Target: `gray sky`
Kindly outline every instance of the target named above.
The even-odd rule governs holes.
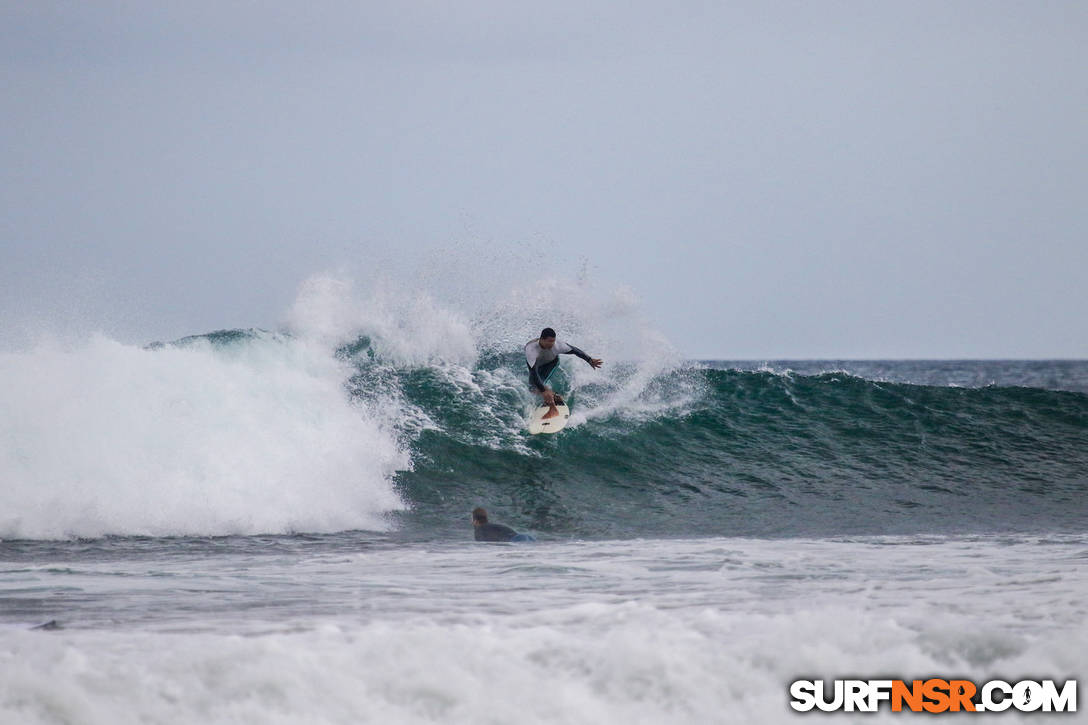
[[[226,327],[274,326],[283,318],[301,281],[322,270],[371,268],[381,260],[447,259],[451,270],[469,267],[482,286],[512,273],[488,274],[487,266],[510,258],[573,276],[584,266],[594,284],[628,286],[654,324],[688,357],[1088,357],[1088,4],[1081,2],[462,2],[1,2],[0,25],[0,346],[22,344],[37,328],[104,330],[126,341],[164,339]]]

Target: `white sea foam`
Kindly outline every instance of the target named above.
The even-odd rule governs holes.
[[[378,623],[360,627],[326,626],[316,631],[255,637],[112,632],[8,633],[0,656],[0,713],[23,725],[163,723],[460,723],[483,722],[556,723],[708,723],[724,721],[777,722],[788,719],[785,684],[795,677],[837,664],[853,671],[936,672],[941,663],[921,650],[896,623],[841,611],[807,612],[791,616],[732,615],[715,611],[676,613],[635,605],[584,605],[546,615],[530,626],[491,621],[445,626],[434,622]]]
[[[902,673],[904,677],[942,673],[983,679],[1070,671],[1078,662],[1073,647],[1088,648],[1088,638],[1048,636],[991,644],[1006,653],[987,667],[974,667],[936,652],[891,618],[844,609],[807,610],[788,615],[737,614],[711,610],[677,613],[631,603],[623,605],[583,605],[539,617],[534,624],[492,621],[445,626],[437,622],[379,623],[362,626],[325,625],[313,631],[269,634],[256,637],[113,632],[7,633],[0,657],[0,713],[21,725],[163,723],[471,723],[475,722],[572,723],[630,722],[651,725],[737,721],[771,723],[812,719],[788,710],[787,684],[796,678]],[[865,719],[890,723],[903,716],[886,710]],[[1007,713],[1000,722],[1032,721],[1032,717]]]
[[[88,563],[80,575],[54,571],[21,572],[48,581],[98,582],[103,589],[74,599],[72,617],[92,617],[141,616],[125,628],[0,633],[0,720],[30,725],[160,723],[638,723],[799,722],[826,717],[794,713],[788,706],[788,683],[799,678],[966,677],[973,680],[1076,677],[1087,666],[1088,634],[1083,627],[1084,541],[949,540],[775,541],[711,539],[700,541],[613,542],[546,544],[533,547],[435,546],[380,549],[287,560],[280,554],[263,563],[247,553],[243,569],[234,560],[162,561],[157,568],[176,593],[162,591],[164,578],[119,577],[93,571],[108,564]],[[186,591],[211,576],[231,597],[218,602]],[[310,596],[286,610],[240,605],[284,598],[291,603],[301,582]],[[181,613],[160,621],[145,606],[168,602]],[[1033,722],[1041,717],[1010,712],[978,721]],[[865,721],[897,722],[905,716],[885,708]],[[144,561],[108,563],[109,571],[147,567]]]
[[[215,534],[384,528],[383,512],[403,507],[388,481],[393,472],[410,464],[385,422],[364,406],[351,403],[343,387],[346,372],[327,350],[307,342],[266,335],[217,348],[206,341],[151,350],[119,343],[99,336],[71,349],[44,348],[0,355],[0,475],[6,504],[0,511],[0,537],[60,537],[111,534]]]

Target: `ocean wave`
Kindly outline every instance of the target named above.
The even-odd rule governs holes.
[[[207,535],[398,528],[408,537],[443,537],[459,531],[467,511],[482,504],[517,526],[548,536],[607,537],[731,535],[772,536],[1064,529],[1088,527],[1088,393],[1013,386],[949,387],[862,376],[837,365],[804,373],[770,366],[746,370],[684,361],[658,332],[640,321],[636,301],[623,289],[607,293],[575,283],[541,280],[472,312],[458,311],[424,294],[381,286],[365,294],[334,278],[317,277],[303,285],[284,332],[225,330],[139,348],[96,336],[82,345],[0,354],[0,471],[9,503],[0,514],[0,538],[106,535]],[[567,358],[553,381],[573,405],[571,424],[558,436],[528,436],[524,424],[532,401],[520,346],[542,324],[556,320],[571,339],[607,361],[600,371]],[[516,297],[557,299],[554,316],[512,304]]]
[[[1020,387],[955,388],[872,381],[839,371],[808,375],[682,367],[650,375],[630,397],[615,394],[626,374],[620,365],[613,385],[606,381],[574,386],[573,403],[580,425],[549,440],[528,439],[518,431],[519,417],[474,420],[464,434],[472,409],[486,407],[469,401],[460,416],[445,418],[447,395],[440,387],[418,386],[409,401],[432,415],[436,426],[412,445],[420,465],[397,476],[406,498],[454,519],[477,502],[498,502],[525,526],[537,531],[584,536],[771,535],[988,531],[1056,526],[1081,530],[1088,522],[1088,514],[1079,503],[1088,489],[1088,395]],[[496,367],[515,379],[516,359]],[[516,394],[511,393],[506,408],[516,410]],[[439,525],[433,516],[423,516],[428,527]],[[489,437],[506,445],[482,445]]]

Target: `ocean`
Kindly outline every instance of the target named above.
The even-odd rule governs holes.
[[[822,720],[790,709],[789,683],[798,679],[963,677],[971,680],[1078,679],[1088,672],[1088,361],[690,361],[658,345],[636,345],[654,354],[607,359],[601,371],[565,357],[557,386],[572,403],[572,424],[558,436],[528,436],[522,431],[530,398],[520,346],[532,334],[480,335],[474,325],[418,309],[392,324],[290,332],[226,330],[150,345],[125,344],[100,336],[0,356],[0,723],[742,723]],[[528,544],[474,543],[469,512],[475,507],[538,540]],[[884,707],[878,715],[824,715],[834,720],[880,722],[917,719]],[[1003,723],[1084,717],[1011,711],[990,717]],[[573,342],[597,354],[593,329],[568,322]]]

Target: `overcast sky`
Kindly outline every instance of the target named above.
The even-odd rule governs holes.
[[[1088,357],[1088,2],[1063,2],[573,2],[65,2],[0,0],[0,346],[23,344],[33,330],[77,326],[138,343],[229,327],[277,326],[304,278],[329,269],[363,269],[394,258],[410,273],[411,260],[448,256],[451,274],[468,267],[484,287],[511,273],[488,274],[487,265],[514,259],[524,272],[587,277],[591,284],[632,289],[646,314],[685,356],[696,358]]]

